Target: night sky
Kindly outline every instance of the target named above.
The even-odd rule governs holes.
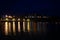
[[[7,14],[11,15],[9,14],[14,15],[22,15],[35,13],[43,15],[47,15],[54,16],[59,16],[60,10],[59,12],[60,6],[59,5],[59,1],[51,0],[0,0],[0,14],[3,15]]]

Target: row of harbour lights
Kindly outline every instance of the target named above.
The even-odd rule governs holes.
[[[9,33],[11,33],[12,30],[13,29],[13,33],[15,35],[16,34],[16,24],[15,24],[15,18],[12,19],[13,22],[12,23],[8,21],[8,18],[6,18],[6,22],[5,22],[5,29],[4,30],[5,30],[5,35],[8,35]],[[28,30],[28,33],[30,31],[30,19],[27,19],[27,30]],[[18,32],[20,32],[21,28],[20,28],[20,18],[18,18]],[[25,19],[23,19],[23,32],[25,32]],[[12,26],[12,29],[11,29]],[[13,24],[12,24],[13,23]]]
[[[31,22],[30,19],[27,19],[27,22],[25,24],[25,19],[23,19],[23,32],[26,32],[26,26],[27,26],[27,30],[28,32],[37,32],[37,29],[39,32],[42,32],[43,31],[44,33],[46,33],[46,28],[47,28],[47,22]],[[14,18],[12,23],[11,22],[5,22],[5,35],[9,35],[9,33],[11,33],[12,30],[13,29],[13,34],[16,35],[16,26],[15,26],[16,24],[15,24],[15,19]],[[18,18],[18,32],[20,32],[21,31],[21,28],[20,28],[21,26],[20,26],[20,18]],[[27,25],[26,24],[27,23]],[[11,28],[13,28],[11,29]],[[12,24],[13,23],[13,24]]]

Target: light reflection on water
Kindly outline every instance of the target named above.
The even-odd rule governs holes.
[[[15,36],[16,33],[15,22],[13,20],[13,33]]]
[[[20,32],[20,22],[18,22],[18,32]]]
[[[23,22],[23,32],[25,32],[25,22]]]
[[[27,23],[27,31],[29,32],[31,32],[31,25],[32,27],[32,31],[35,32],[41,32],[41,31],[45,33],[47,29],[47,23],[45,21],[42,25],[42,22],[38,22],[40,23],[36,22],[36,24],[34,21],[33,23],[33,27],[30,22],[29,20]],[[14,35],[16,35],[16,24],[13,20],[13,23],[9,22],[5,22],[5,35],[7,35],[12,32],[13,32]],[[21,30],[20,26],[21,28],[20,23],[21,22],[18,22],[18,34]],[[23,22],[23,23],[23,32],[25,32],[26,30],[25,26],[26,27],[25,22]],[[46,28],[45,29],[45,27],[46,27]],[[12,29],[11,30],[11,28],[12,28]]]
[[[8,22],[5,22],[5,35],[8,35]]]
[[[29,33],[30,31],[30,19],[27,19],[27,29]]]
[[[11,33],[11,22],[9,22],[9,33]]]
[[[36,22],[34,25],[32,25],[34,22],[32,22],[30,23],[30,22],[27,22],[27,26],[30,27],[30,31],[31,31],[31,28],[32,28],[32,31],[34,28],[31,27],[35,27],[36,31],[40,32],[40,33],[37,34],[33,34],[33,35],[38,35],[38,36],[36,36],[37,38],[38,36],[42,36],[42,39],[46,38],[46,35],[47,35],[47,30],[50,31],[52,29],[52,26],[54,28],[54,27],[57,27],[57,24],[60,25],[60,24],[57,23],[57,24],[51,24],[46,22]],[[9,32],[13,31],[13,30],[11,30],[11,25],[12,23],[11,22],[5,22],[5,35],[9,35],[8,30],[9,30]],[[27,36],[28,35],[32,37],[32,35],[28,34],[25,35],[25,34],[24,35],[23,34],[19,36],[20,39],[20,36],[22,36],[23,35],[23,37],[25,38],[25,36]],[[21,26],[20,26],[20,22],[18,22],[18,29],[20,31],[21,29],[20,28]],[[14,28],[17,27],[15,26],[17,24],[13,23],[13,24],[15,27]],[[26,25],[26,24],[23,22],[23,25]],[[37,28],[34,26],[37,25]],[[16,29],[14,29],[14,31],[16,31]],[[41,33],[41,31],[44,33]],[[51,33],[48,34],[51,35]],[[24,29],[26,31],[25,28]],[[58,30],[57,28],[56,30]],[[41,35],[39,35],[41,33]],[[26,26],[23,26],[26,27]],[[29,25],[31,25],[29,26]],[[47,27],[47,26],[49,26]],[[37,29],[39,29],[37,30]],[[45,37],[43,38],[43,37]],[[12,27],[13,28],[13,27]],[[48,29],[47,28],[48,28]],[[19,32],[18,32],[19,33]],[[16,34],[17,35],[17,34]],[[14,37],[14,36],[13,36]],[[35,37],[35,36],[34,37]],[[40,38],[40,37],[39,38]]]
[[[27,22],[27,29],[29,33],[30,31],[30,22]]]

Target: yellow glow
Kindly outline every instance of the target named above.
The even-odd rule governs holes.
[[[12,20],[15,21],[14,17]]]
[[[25,22],[23,22],[23,30],[25,33]]]
[[[11,23],[9,21],[9,32],[11,32]]]
[[[5,19],[8,21],[8,18]]]
[[[30,19],[27,19],[27,29],[29,33],[30,31]]]
[[[18,32],[20,32],[20,22],[18,22]]]
[[[30,21],[30,19],[27,19],[27,21]]]
[[[8,35],[8,22],[5,22],[5,35]]]
[[[7,16],[10,18],[12,18],[12,16]]]
[[[15,22],[13,22],[13,30],[14,36],[16,31],[15,28]]]

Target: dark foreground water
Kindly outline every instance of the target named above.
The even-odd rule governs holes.
[[[52,40],[57,39],[55,40],[59,39],[56,37],[59,37],[59,33],[57,33],[60,31],[57,31],[57,32],[52,30],[52,31],[47,32],[46,34],[44,33],[26,33],[28,32],[22,33],[24,32],[18,33],[15,35],[11,34],[13,35],[4,36],[6,35],[0,35],[0,40]]]
[[[45,33],[27,33],[29,32],[22,33],[24,32],[18,33],[15,35],[11,34],[13,35],[7,35],[9,36],[2,35],[2,32],[0,32],[0,40],[56,40],[60,39],[59,36],[60,38],[59,33],[60,35],[60,24],[54,25],[56,24],[49,24],[47,28],[49,28],[46,30],[49,30]]]
[[[46,34],[44,35],[45,34],[35,33],[18,33],[18,34],[14,36],[15,35],[10,35],[6,36],[2,35],[0,40],[48,40],[48,38]]]
[[[52,40],[57,39],[55,40],[59,39],[56,37],[60,37],[59,36],[58,32],[54,31],[56,32],[53,31],[49,31],[51,32],[47,32],[46,34],[42,33],[29,33],[25,32],[27,33],[21,33],[23,32],[16,34],[18,35],[7,35],[9,36],[0,35],[0,40]]]

